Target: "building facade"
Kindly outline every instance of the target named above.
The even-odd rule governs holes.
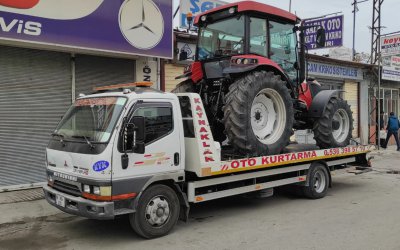
[[[146,13],[154,12],[149,20],[136,20],[138,15],[132,15],[131,10],[142,8],[138,1],[127,1],[99,0],[97,1],[66,1],[58,6],[49,1],[43,4],[24,9],[0,5],[0,69],[0,190],[28,186],[45,181],[45,148],[55,128],[63,115],[80,93],[91,94],[94,87],[138,81],[153,81],[156,88],[160,88],[160,58],[172,58],[172,1],[148,1],[155,4],[147,6]],[[144,30],[135,30],[135,24],[145,23],[154,34],[150,40]]]

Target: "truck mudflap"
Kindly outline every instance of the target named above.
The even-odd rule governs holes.
[[[114,202],[101,202],[88,200],[81,197],[77,197],[60,192],[49,186],[45,185],[43,188],[46,200],[52,205],[61,210],[67,213],[93,219],[107,220],[115,218]]]

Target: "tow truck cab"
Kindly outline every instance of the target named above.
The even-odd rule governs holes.
[[[134,200],[146,186],[158,181],[171,181],[180,182],[184,181],[184,135],[181,121],[182,119],[178,97],[174,94],[161,92],[147,87],[134,87],[133,91],[129,90],[129,86],[123,90],[118,87],[108,86],[114,92],[109,92],[103,87],[104,92],[78,98],[67,112],[54,132],[46,150],[46,164],[48,183],[44,188],[47,201],[66,212],[91,218],[104,219],[113,219],[115,215],[134,212]]]

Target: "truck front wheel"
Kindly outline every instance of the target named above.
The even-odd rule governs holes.
[[[180,205],[179,200],[175,192],[170,187],[163,185],[158,184],[149,187],[141,196],[135,213],[131,214],[129,217],[130,223],[134,231],[141,236],[148,239],[160,237],[166,235],[171,231],[178,221],[180,210]]]

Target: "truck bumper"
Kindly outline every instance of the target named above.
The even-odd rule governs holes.
[[[43,188],[46,200],[52,205],[65,212],[71,214],[89,218],[94,219],[98,219],[103,220],[112,219],[115,217],[114,202],[103,202],[93,201],[79,197],[72,196],[58,191],[51,187],[46,184]],[[59,201],[62,202],[57,202],[57,197]]]

